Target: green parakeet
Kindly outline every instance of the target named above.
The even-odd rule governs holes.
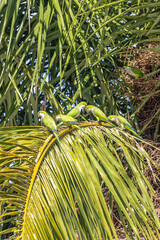
[[[77,118],[80,114],[82,109],[86,107],[87,105],[87,103],[85,102],[80,102],[79,104],[70,111],[67,113],[67,115],[73,117],[73,118]]]
[[[133,76],[137,79],[144,76],[144,72],[137,68],[138,67],[128,66],[124,66],[124,69],[128,74]]]
[[[56,121],[61,121],[66,124],[66,125],[71,126],[73,125],[79,129],[83,132],[86,133],[78,126],[79,124],[77,121],[77,120],[70,116],[66,115],[65,115],[60,114],[56,116]]]
[[[38,113],[38,117],[41,117],[43,121],[43,123],[47,128],[53,132],[54,132],[54,134],[58,142],[60,143],[60,141],[58,137],[58,133],[56,124],[53,118],[44,111],[39,111]]]
[[[116,122],[115,123],[122,128],[124,128],[130,131],[131,132],[137,137],[141,139],[142,139],[136,132],[136,131],[125,118],[119,115],[120,116],[115,115],[111,115],[107,118],[112,122]]]
[[[96,117],[98,121],[101,121],[109,123],[111,125],[107,118],[107,117],[98,107],[91,105],[87,105],[85,109],[87,113],[87,115],[91,112],[92,113],[94,117]]]

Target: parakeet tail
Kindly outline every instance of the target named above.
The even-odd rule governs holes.
[[[55,129],[48,128],[54,133],[54,134],[60,146],[60,143],[61,145],[60,140],[58,136],[58,131]]]
[[[144,139],[136,133],[134,132],[132,133],[138,138],[142,140]]]
[[[57,141],[59,144],[60,145],[61,145],[60,140],[58,136],[58,134],[54,133],[55,137],[56,137]]]
[[[56,134],[58,134],[58,132],[55,128],[54,130],[51,130]]]

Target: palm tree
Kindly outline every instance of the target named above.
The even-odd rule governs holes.
[[[127,109],[132,113],[132,102],[125,97],[119,70],[130,56],[121,58],[122,54],[132,53],[135,42],[138,48],[143,41],[150,41],[150,35],[154,33],[155,42],[157,38],[157,29],[156,25],[159,18],[159,2],[148,3],[148,1],[113,1],[109,2],[97,0],[91,1],[70,1],[66,0],[62,1],[42,1],[30,0],[26,1],[2,0],[0,6],[0,123],[3,128],[0,129],[0,162],[1,190],[0,194],[1,202],[1,239],[11,236],[16,239],[118,239],[118,235],[116,225],[120,223],[127,239],[139,238],[142,236],[146,239],[157,239],[159,224],[152,202],[153,189],[143,174],[145,163],[144,159],[150,159],[140,144],[131,135],[116,127],[111,128],[105,124],[100,125],[94,122],[87,122],[80,124],[86,134],[71,128],[60,131],[61,146],[58,145],[53,135],[44,128],[30,125],[38,125],[37,113],[41,106],[54,116],[60,112],[65,112],[74,104],[82,99],[91,104],[98,105],[107,114],[127,113]]]
[[[8,233],[12,233],[13,239],[118,239],[116,229],[116,223],[121,222],[121,227],[128,239],[144,237],[144,239],[156,239],[159,235],[158,229],[160,225],[155,212],[151,198],[153,194],[153,190],[143,173],[144,163],[144,158],[148,157],[146,153],[138,142],[129,134],[117,128],[111,128],[108,124],[104,123],[100,125],[95,122],[85,122],[80,125],[84,129],[85,133],[72,127],[63,129],[59,134],[61,145],[57,142],[55,137],[46,128],[38,127],[12,127],[2,128],[0,132],[1,140],[1,197],[2,201],[1,208],[1,216],[2,236],[7,236]],[[115,215],[115,209],[119,215]]]

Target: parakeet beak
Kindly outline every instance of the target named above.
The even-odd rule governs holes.
[[[41,117],[41,115],[39,111],[38,113],[38,117]]]

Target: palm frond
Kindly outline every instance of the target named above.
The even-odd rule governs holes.
[[[59,135],[61,146],[56,143],[56,139],[45,128],[37,127],[22,127],[8,128],[9,134],[3,128],[0,133],[1,139],[1,190],[0,195],[2,203],[2,213],[1,217],[3,227],[2,234],[13,233],[12,238],[23,239],[78,239],[107,239],[118,239],[110,199],[113,199],[112,203],[117,210],[127,238],[130,239],[144,237],[144,239],[156,239],[159,235],[158,229],[160,225],[154,210],[152,199],[153,190],[143,173],[143,169],[145,166],[144,158],[146,157],[145,152],[131,135],[117,128],[110,128],[107,124],[87,123],[80,124],[86,134],[72,127],[64,129]],[[6,215],[11,219],[6,221]],[[9,227],[5,229],[6,223]]]

